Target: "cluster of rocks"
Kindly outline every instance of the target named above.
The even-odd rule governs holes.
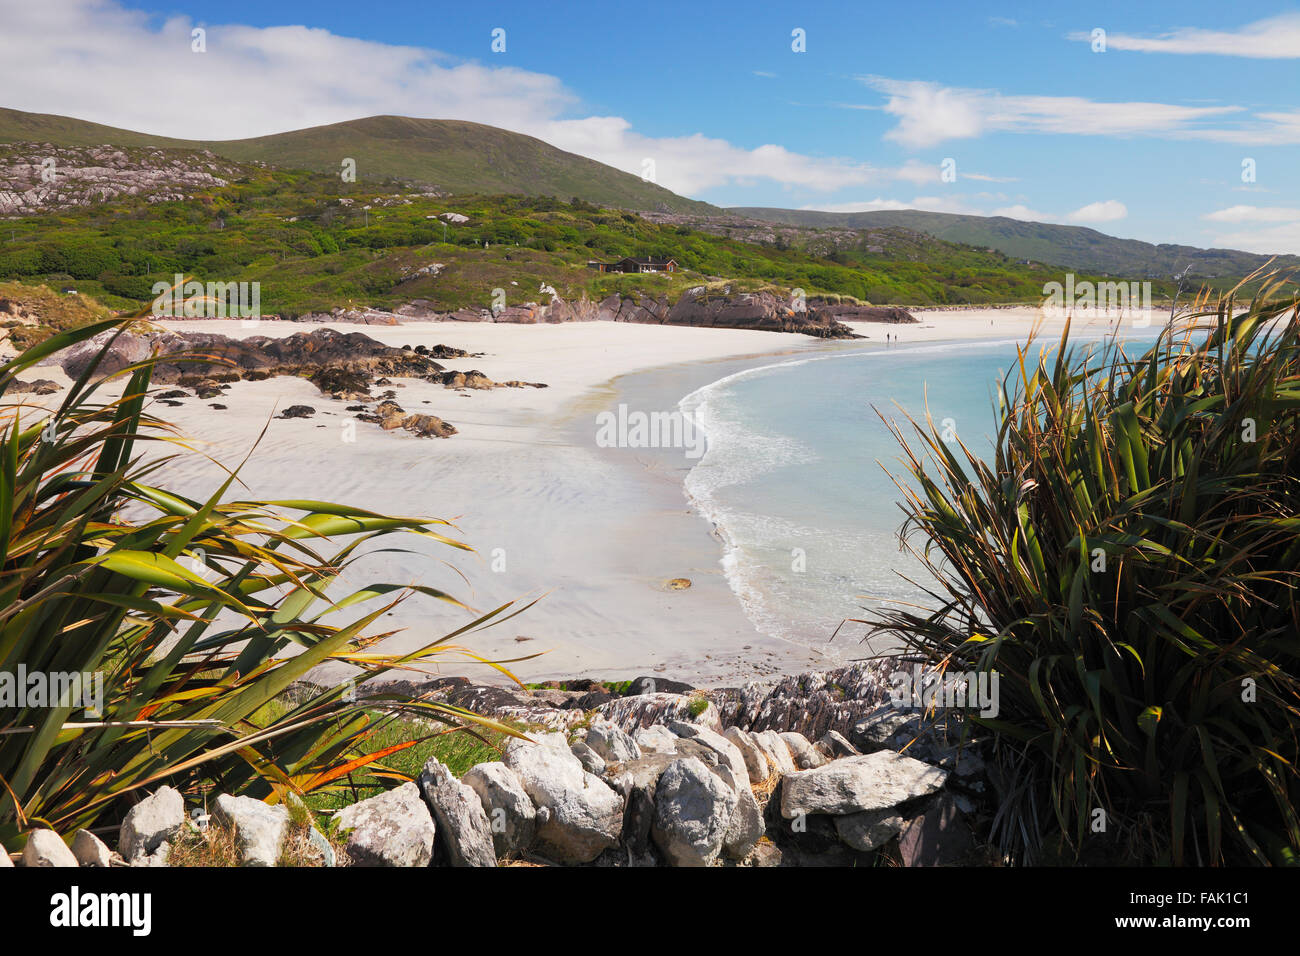
[[[182,794],[170,786],[163,786],[134,805],[118,826],[116,851],[89,830],[76,830],[70,844],[51,829],[32,830],[18,864],[25,867],[108,867],[112,866],[163,867],[170,865],[173,842],[186,831],[198,832],[211,820],[231,829],[241,865],[274,866],[280,862],[291,828],[290,811],[283,805],[271,805],[250,797],[218,794],[212,803],[210,816],[199,809],[187,816]],[[314,857],[325,867],[337,864],[333,845],[314,824],[308,830],[307,843]],[[13,864],[8,855],[0,851],[0,867]]]
[[[662,296],[612,294],[596,303],[584,297],[570,302],[555,294],[547,304],[529,302],[496,310],[466,308],[450,312],[440,311],[430,300],[418,299],[397,308],[392,315],[393,320],[493,322],[522,324],[559,323],[579,321],[608,321],[700,327],[746,329],[804,334],[824,338],[848,338],[859,337],[843,322],[917,322],[905,309],[830,302],[814,298],[806,301],[806,308],[796,309],[788,299],[769,292],[737,292],[728,288],[718,291],[698,287],[686,290],[674,303]],[[343,316],[334,314],[327,318],[339,319]]]
[[[182,333],[163,329],[143,328],[118,334],[108,351],[101,355],[113,333],[104,333],[60,352],[51,359],[71,377],[80,377],[95,361],[98,374],[110,374],[157,353],[160,357],[154,367],[154,382],[178,386],[155,396],[172,407],[192,396],[204,401],[222,397],[234,381],[260,381],[279,374],[306,377],[331,399],[364,403],[348,407],[360,421],[378,424],[386,430],[401,428],[422,437],[447,437],[456,433],[454,426],[433,415],[408,413],[398,404],[392,387],[377,396],[371,390],[394,385],[389,376],[420,379],[462,392],[500,388],[546,388],[544,383],[492,380],[478,370],[451,370],[435,360],[478,357],[446,345],[390,347],[363,333],[318,329],[282,337],[256,336],[240,339],[209,333]],[[316,412],[311,406],[296,405],[283,410],[282,418],[307,418]]]
[[[25,142],[0,145],[0,183],[0,215],[27,215],[54,210],[87,206],[124,197],[140,197],[152,202],[183,200],[201,192],[226,185],[240,174],[238,165],[219,158],[207,151],[125,148],[112,146],[74,147]]]
[[[868,864],[881,851],[902,865],[952,864],[970,860],[974,844],[970,821],[987,786],[981,747],[963,740],[958,729],[880,701],[881,664],[865,663],[836,671],[790,678],[760,696],[753,687],[734,692],[663,688],[656,679],[640,678],[621,694],[590,709],[563,706],[594,690],[543,688],[531,693],[534,719],[549,707],[555,729],[508,741],[499,760],[474,765],[459,780],[437,759],[429,759],[418,779],[337,811],[333,828],[343,850],[342,864],[358,866],[495,866],[503,862],[545,865],[648,866],[776,866]],[[165,786],[133,807],[120,826],[116,852],[86,830],[73,835],[70,847],[53,831],[33,831],[22,856],[22,866],[167,866],[169,842],[188,824],[180,794]],[[216,796],[212,816],[231,828],[244,865],[276,865],[289,834],[289,810],[246,797]],[[497,716],[521,714],[519,696],[501,689],[452,680],[439,685],[387,684],[381,692],[438,697]],[[329,840],[313,824],[308,837],[325,866],[337,862]],[[824,729],[815,738],[786,726]],[[805,717],[795,710],[799,699],[812,706]]]

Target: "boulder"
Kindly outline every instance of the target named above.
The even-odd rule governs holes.
[[[899,852],[904,866],[942,866],[960,863],[973,846],[972,834],[954,799],[948,794],[942,794],[925,813],[908,821],[901,829],[899,840]]]
[[[415,783],[407,782],[402,786],[343,808],[336,816],[340,832],[347,835],[346,850],[353,866],[426,867],[432,860],[436,828],[434,820]]]
[[[633,738],[643,754],[650,753],[671,754],[676,752],[679,738],[666,728],[661,725],[655,725],[647,728],[640,728],[633,734]]]
[[[885,746],[888,741],[898,733],[913,729],[916,733],[920,733],[920,719],[917,714],[896,708],[891,704],[885,704],[876,708],[853,725],[851,740],[861,749],[873,749]]]
[[[731,860],[743,860],[765,832],[761,809],[747,780],[737,777],[725,763],[711,769],[737,794],[737,802],[725,834],[723,844],[723,854]]]
[[[13,868],[13,863],[7,852],[1,844],[0,846],[0,868]]]
[[[751,734],[739,727],[731,726],[726,729],[724,735],[741,753],[750,780],[754,783],[760,783],[766,780],[773,770],[766,756]]]
[[[574,742],[570,747],[571,752],[577,757],[587,772],[600,776],[604,774],[606,767],[606,762],[600,755],[584,742]]]
[[[221,793],[213,805],[213,816],[235,831],[235,839],[239,845],[239,858],[244,866],[275,866],[289,832],[289,809],[282,805],[271,806],[251,797],[231,796],[227,793]]]
[[[693,686],[682,682],[669,680],[664,678],[643,676],[632,680],[624,696],[638,696],[647,694],[666,693],[681,695],[696,690]]]
[[[110,867],[112,855],[107,845],[90,831],[82,829],[75,832],[71,849],[73,854],[80,866],[87,867]]]
[[[815,745],[820,752],[829,759],[861,755],[860,751],[846,738],[837,731],[831,730],[822,736]]]
[[[305,405],[291,405],[283,410],[279,417],[283,419],[306,418],[313,416],[316,411],[313,407]],[[199,398],[207,398],[216,397],[221,393],[208,395],[200,394]]]
[[[787,746],[797,768],[801,770],[813,769],[825,765],[828,761],[826,757],[813,747],[806,737],[797,732],[788,731],[778,734]]]
[[[451,864],[458,867],[476,866],[483,867],[496,867],[496,860],[492,830],[477,791],[455,778],[450,769],[435,758],[430,758],[425,765],[419,779],[419,786],[437,821],[437,834]]]
[[[743,755],[739,748],[722,734],[700,725],[681,722],[675,722],[670,725],[670,730],[682,738],[696,741],[718,754],[721,762],[730,768],[738,786],[744,789],[750,789],[751,782]]]
[[[665,768],[655,788],[652,833],[655,844],[668,862],[675,866],[706,866],[716,860],[723,848],[739,798],[736,791],[696,758],[676,759]]]
[[[796,772],[798,768],[795,764],[787,744],[776,731],[766,730],[753,735],[755,742],[762,750],[772,768],[783,775]]]
[[[580,761],[569,751],[562,734],[547,735],[559,738],[559,745],[545,741],[534,743],[512,740],[505,750],[504,761],[516,774],[535,806],[547,809],[546,819],[538,815],[537,842],[542,851],[559,863],[586,863],[617,842],[622,828],[623,801],[619,794],[594,775],[584,770]]]
[[[177,833],[185,822],[183,800],[181,794],[170,786],[164,785],[131,808],[120,825],[118,851],[127,862],[133,864],[156,851],[164,843]]]
[[[215,799],[213,816],[232,827],[235,833],[242,865],[272,867],[277,865],[289,827],[289,810],[283,805],[272,806],[254,798],[221,794]]]
[[[625,811],[620,843],[627,855],[629,866],[654,866],[659,862],[653,848],[652,833],[655,809],[654,800],[655,789],[663,772],[677,757],[671,754],[645,753],[642,757],[625,763],[610,765],[608,781],[624,797]]]
[[[840,815],[891,808],[911,800],[934,793],[942,787],[947,776],[945,771],[891,751],[879,751],[868,755],[837,760],[819,768],[785,774],[782,781],[781,813],[787,820],[806,814],[825,814]]]
[[[587,745],[609,763],[619,763],[635,759],[641,756],[640,748],[631,736],[613,724],[607,721],[593,721],[588,728],[585,740]]]
[[[834,817],[834,825],[841,841],[853,849],[863,852],[874,851],[898,835],[903,829],[905,822],[903,816],[892,810],[879,810],[850,814]]]
[[[462,776],[462,782],[476,792],[488,818],[496,856],[502,858],[517,856],[527,851],[532,844],[536,834],[536,811],[518,776],[503,762],[489,762],[474,765]]]
[[[77,858],[60,837],[51,829],[38,829],[30,832],[22,857],[22,866],[27,867],[58,868],[75,867],[79,865]]]

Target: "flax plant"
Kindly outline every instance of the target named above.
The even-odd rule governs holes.
[[[995,740],[997,799],[992,832],[1009,860],[1217,865],[1234,863],[1295,864],[1299,850],[1300,610],[1300,326],[1293,283],[1273,275],[1244,311],[1231,297],[1199,301],[1143,352],[1131,356],[1115,338],[1088,349],[1070,346],[1068,325],[1055,351],[1026,346],[997,394],[998,427],[991,456],[945,442],[931,420],[890,426],[904,450],[904,540],[931,576],[928,606],[883,608],[866,621],[941,668],[999,671],[1001,696],[998,717],[969,719]]]

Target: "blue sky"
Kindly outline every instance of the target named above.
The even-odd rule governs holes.
[[[1300,253],[1300,102],[1300,7],[1293,4],[1180,2],[1047,4],[673,2],[626,5],[565,3],[315,2],[151,0],[0,0],[0,103],[192,138],[236,138],[380,113],[470,119],[519,130],[638,174],[651,159],[656,181],[679,192],[722,205],[769,205],[846,210],[909,207],[1075,223],[1150,241]],[[190,48],[195,27],[207,30],[202,57]],[[1105,30],[1105,52],[1094,51],[1093,30]],[[791,49],[796,28],[805,32],[805,52]],[[497,28],[504,30],[505,52],[491,49]],[[954,182],[940,176],[945,159],[955,166]],[[1254,182],[1242,181],[1246,160],[1254,160]]]

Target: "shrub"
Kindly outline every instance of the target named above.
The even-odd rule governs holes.
[[[1030,862],[1063,851],[1068,857],[1181,864],[1296,863],[1300,840],[1297,728],[1300,724],[1300,611],[1300,332],[1295,299],[1267,306],[1279,282],[1236,317],[1231,297],[1195,315],[1208,330],[1166,330],[1149,350],[1133,358],[1112,341],[1097,350],[1070,349],[1068,327],[1054,358],[1022,359],[1000,389],[1000,423],[991,462],[943,441],[933,422],[912,423],[919,441],[914,449],[891,423],[907,457],[904,538],[921,537],[917,554],[931,574],[936,610],[884,609],[867,623],[897,635],[940,667],[1000,673],[1000,714],[969,719],[993,733],[1000,781],[994,832],[1007,854]],[[1098,809],[1108,822],[1104,836],[1092,831]]]
[[[344,687],[298,689],[290,707],[267,707],[315,666],[331,660],[353,664],[370,676],[448,655],[474,656],[452,642],[456,637],[502,618],[503,606],[407,655],[375,654],[366,629],[406,596],[415,593],[465,607],[436,588],[371,583],[347,595],[326,593],[370,541],[394,535],[419,535],[455,549],[469,551],[439,519],[393,517],[322,501],[223,501],[238,469],[205,501],[196,501],[152,483],[168,456],[139,454],[137,444],[180,444],[172,429],[145,409],[152,365],[146,362],[124,369],[121,398],[101,402],[87,370],[52,417],[14,403],[4,405],[0,434],[0,672],[103,674],[103,700],[93,713],[80,695],[47,707],[0,701],[0,841],[12,848],[30,826],[44,825],[65,833],[118,815],[132,792],[166,782],[191,794],[206,786],[273,800],[341,786],[340,779],[419,742],[405,739],[376,749],[362,745],[399,713],[446,722],[475,721],[507,735],[515,731],[446,705],[380,696],[356,697]],[[11,387],[17,375],[56,350],[124,325],[111,318],[54,336],[0,367],[0,396]],[[330,615],[360,607],[366,612],[346,625],[334,624]],[[342,536],[348,543],[328,556],[319,551]]]

